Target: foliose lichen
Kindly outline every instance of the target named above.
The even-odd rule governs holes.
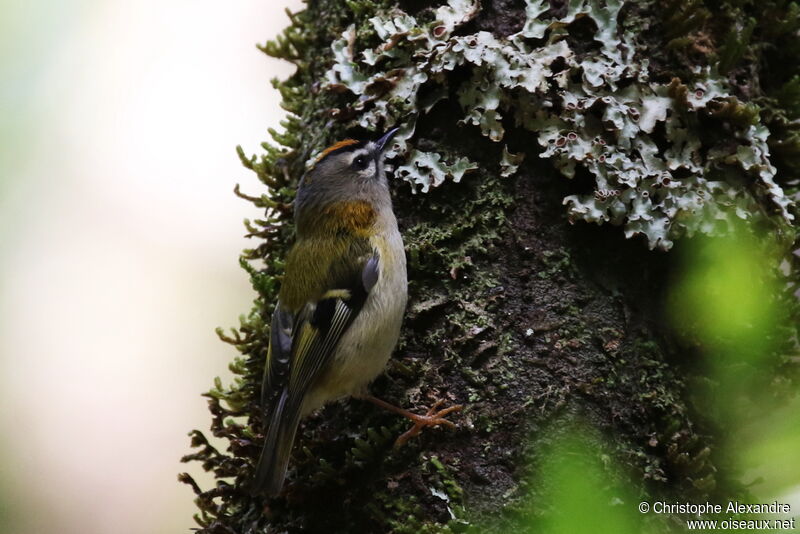
[[[549,0],[527,0],[525,22],[520,32],[501,38],[483,30],[471,34],[462,29],[480,11],[478,0],[452,0],[434,10],[432,20],[423,22],[394,6],[369,19],[379,45],[359,48],[356,25],[349,26],[332,46],[335,62],[326,75],[327,90],[351,92],[354,98],[336,113],[371,131],[388,123],[405,124],[388,156],[398,163],[397,174],[423,193],[451,178],[455,182],[477,165],[463,157],[447,163],[440,153],[420,150],[413,145],[414,125],[419,116],[453,93],[464,112],[459,124],[478,127],[483,135],[498,143],[504,140],[506,123],[535,133],[541,158],[549,159],[565,177],[587,172],[594,182],[593,192],[564,197],[570,219],[624,226],[626,236],[644,235],[650,248],[670,249],[676,237],[698,233],[713,235],[727,232],[734,219],[753,219],[767,212],[778,230],[786,232],[794,217],[790,211],[791,199],[775,181],[776,168],[770,160],[769,130],[756,114],[731,113],[744,107],[720,72],[733,64],[742,51],[734,50],[735,36],[730,36],[718,64],[694,68],[687,80],[654,81],[647,57],[641,57],[635,33],[619,21],[623,0],[570,0],[563,15],[553,18]],[[581,19],[591,21],[595,46],[578,50],[569,42],[570,25]],[[503,176],[514,174],[506,152],[499,164]],[[452,73],[465,66],[472,67],[466,82]]]

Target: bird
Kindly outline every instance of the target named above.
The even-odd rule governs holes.
[[[274,497],[281,493],[297,429],[301,419],[331,401],[349,396],[357,396],[411,419],[415,425],[396,441],[397,446],[418,434],[425,426],[455,425],[443,416],[462,408],[459,404],[440,410],[441,400],[424,415],[415,414],[366,393],[367,386],[383,371],[397,342],[407,301],[408,287],[404,246],[392,205],[389,186],[384,167],[384,156],[399,128],[393,128],[376,140],[344,139],[323,150],[300,180],[294,202],[295,241],[286,257],[284,275],[271,321],[260,401],[265,429],[264,443],[250,487],[250,493]]]

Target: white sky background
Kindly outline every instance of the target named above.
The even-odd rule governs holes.
[[[3,77],[0,188],[0,528],[5,534],[138,533],[185,532],[193,525],[193,492],[175,479],[179,471],[202,472],[177,460],[190,449],[186,433],[193,428],[207,429],[211,420],[200,392],[208,390],[215,375],[228,377],[227,365],[236,351],[216,339],[214,327],[238,325],[238,315],[249,310],[254,293],[238,263],[239,251],[248,245],[241,220],[260,213],[231,193],[238,181],[246,192],[257,192],[262,185],[237,161],[235,144],[255,154],[283,115],[268,79],[290,75],[294,67],[265,57],[254,45],[275,36],[288,22],[283,6],[298,10],[301,2],[243,0],[225,3],[202,0],[111,2],[73,0],[59,7],[2,0],[3,51],[0,56]]]

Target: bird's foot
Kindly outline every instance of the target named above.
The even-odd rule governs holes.
[[[414,414],[409,411],[407,416],[414,424],[411,429],[399,436],[395,442],[395,447],[400,447],[413,438],[419,435],[425,427],[433,427],[443,425],[453,428],[457,427],[454,423],[444,418],[448,414],[462,410],[463,405],[453,405],[440,410],[437,409],[444,403],[444,399],[440,399],[429,409],[425,415]]]
[[[439,407],[445,402],[444,399],[440,399],[429,409],[425,415],[416,414],[407,410],[400,408],[375,397],[368,395],[363,398],[387,410],[392,411],[409,419],[414,423],[411,429],[399,436],[395,442],[395,448],[400,447],[406,443],[411,439],[419,435],[425,427],[433,427],[443,425],[452,428],[457,427],[454,423],[444,418],[448,414],[462,410],[463,405],[455,405],[439,410]]]

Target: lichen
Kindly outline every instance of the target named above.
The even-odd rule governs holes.
[[[424,192],[442,185],[448,176],[455,181],[476,165],[463,158],[445,166],[442,155],[413,147],[414,122],[453,90],[464,113],[458,124],[478,127],[483,135],[495,142],[503,141],[508,123],[536,134],[540,148],[539,157],[549,159],[568,179],[586,171],[594,181],[594,192],[564,197],[570,219],[624,226],[625,236],[644,235],[650,248],[670,249],[675,238],[696,233],[715,235],[726,232],[736,219],[761,219],[762,210],[779,215],[768,219],[786,234],[793,219],[790,198],[775,181],[776,168],[770,160],[769,131],[756,114],[741,122],[718,110],[743,107],[719,71],[727,71],[739,59],[746,44],[730,35],[717,65],[694,69],[689,79],[654,83],[647,58],[641,56],[635,34],[618,21],[623,1],[573,0],[562,17],[546,17],[550,4],[541,0],[528,0],[524,27],[517,33],[501,39],[486,31],[465,34],[455,32],[479,12],[477,1],[453,0],[435,10],[433,21],[423,23],[395,7],[369,19],[379,44],[357,50],[356,26],[352,24],[332,46],[335,62],[327,74],[327,89],[350,92],[356,98],[337,112],[354,118],[350,122],[369,129],[402,122],[406,124],[389,155],[399,163],[399,176]],[[593,21],[595,47],[578,52],[570,38],[570,25],[581,18]],[[451,73],[461,67],[471,66],[471,76],[464,82]],[[512,174],[506,160],[499,161],[501,174]],[[693,126],[702,120],[708,135]]]

